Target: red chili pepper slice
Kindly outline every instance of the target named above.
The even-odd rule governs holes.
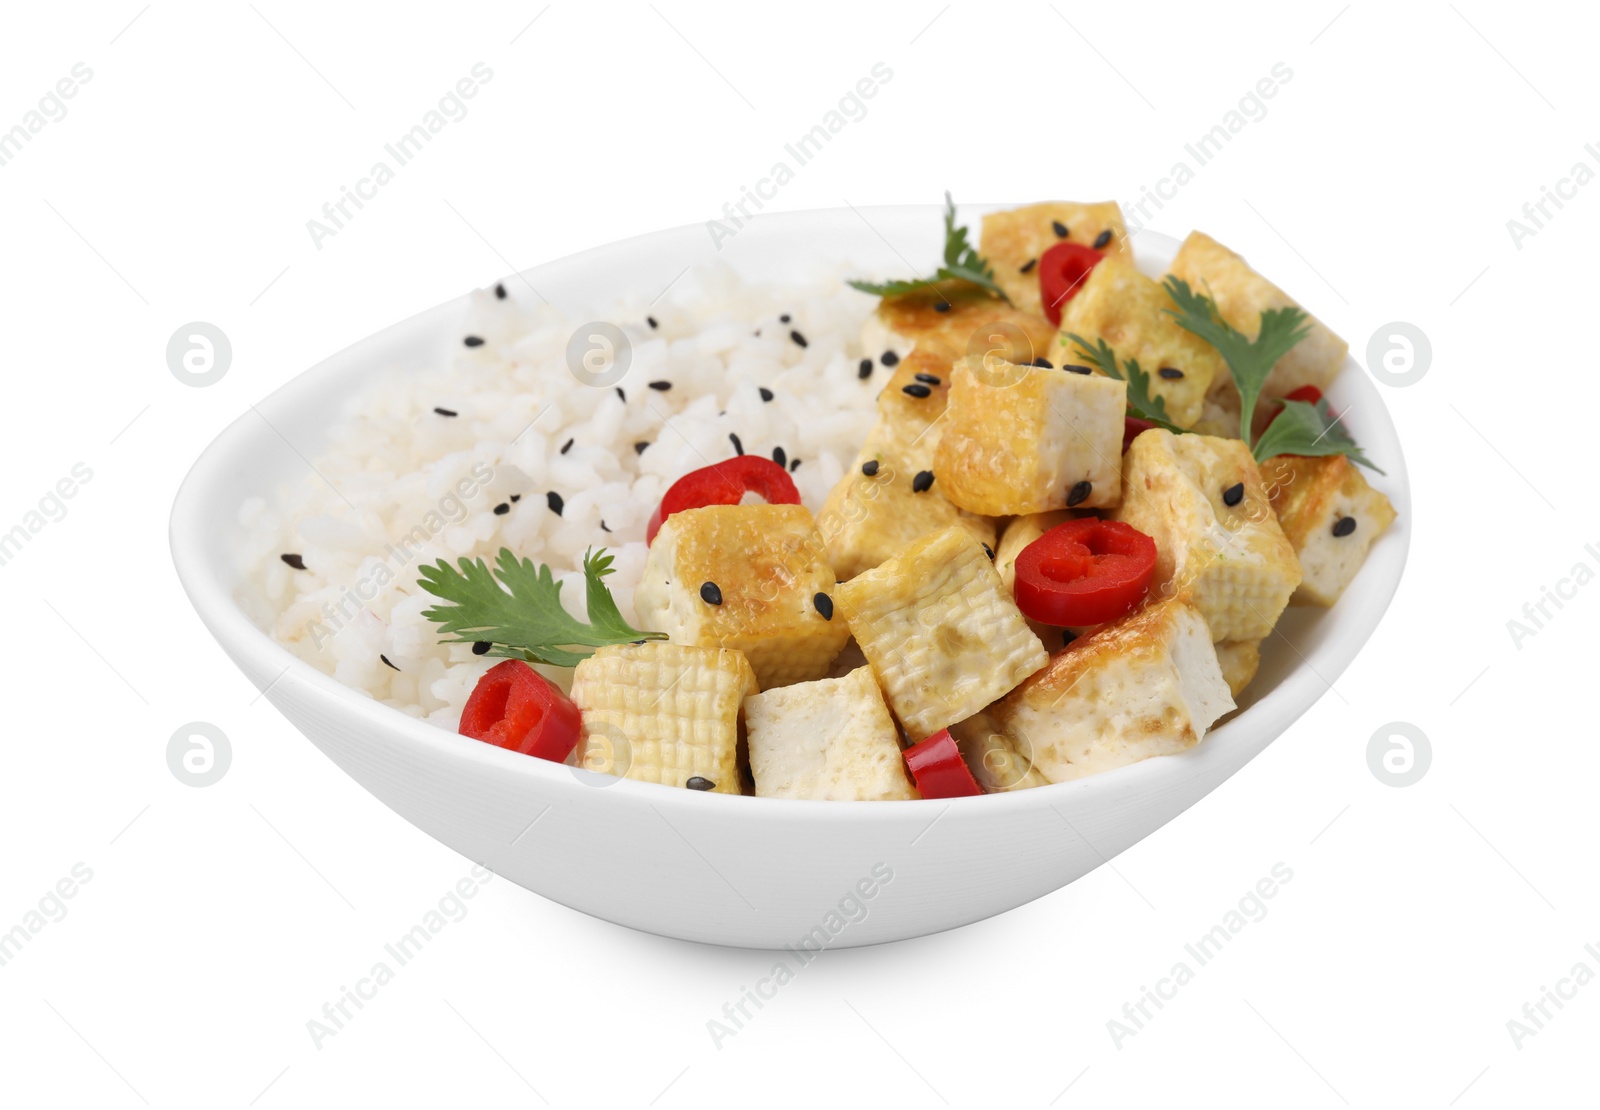
[[[460,734],[508,749],[558,763],[566,760],[580,737],[581,712],[575,704],[522,660],[506,660],[484,673],[464,707],[459,730]]]
[[[663,522],[676,512],[713,505],[737,505],[746,493],[756,493],[770,504],[799,504],[801,499],[797,488],[785,469],[774,462],[759,456],[740,455],[720,463],[690,472],[669,487],[647,526],[647,544],[652,543]]]
[[[1042,535],[1018,554],[1015,564],[1015,601],[1027,617],[1052,626],[1080,627],[1112,621],[1135,608],[1144,598],[1154,572],[1158,548],[1151,537],[1121,522],[1085,518],[1065,522]]]
[[[1125,416],[1125,423],[1122,450],[1125,454],[1136,437],[1143,432],[1157,426],[1152,422],[1138,417]]]
[[[924,799],[949,798],[978,795],[983,792],[973,777],[948,729],[942,729],[904,751],[904,757],[919,791]]]
[[[1074,296],[1096,264],[1104,257],[1102,253],[1084,245],[1070,242],[1061,242],[1051,247],[1040,256],[1038,267],[1043,311],[1052,324],[1059,326],[1063,305]]]

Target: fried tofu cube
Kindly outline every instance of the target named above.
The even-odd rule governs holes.
[[[1251,452],[1242,441],[1152,429],[1137,436],[1124,457],[1124,498],[1113,517],[1153,537],[1159,554],[1151,586],[1151,597],[1172,597],[1188,593],[1209,626],[1214,640],[1259,640],[1270,633],[1302,577],[1299,562],[1273,511]]]
[[[993,213],[983,216],[980,245],[982,254],[995,270],[995,279],[1016,307],[1042,316],[1042,302],[1038,266],[1039,256],[1056,244],[1067,240],[1097,249],[1108,255],[1130,256],[1125,233],[1126,223],[1116,201],[1093,203],[1049,202]]]
[[[1260,661],[1260,640],[1247,641],[1223,641],[1214,645],[1221,670],[1232,697],[1236,699],[1258,672]]]
[[[655,642],[603,647],[575,667],[570,697],[582,712],[582,735],[576,751],[577,765],[592,771],[683,788],[693,776],[712,781],[714,792],[741,794],[737,757],[739,723],[745,699],[759,690],[753,669],[739,650]]]
[[[1210,295],[1226,323],[1253,340],[1259,333],[1261,311],[1291,306],[1297,303],[1282,290],[1252,269],[1242,257],[1202,232],[1194,231],[1184,240],[1170,267],[1170,273],[1188,283],[1195,290]],[[1262,390],[1264,397],[1282,397],[1301,386],[1312,385],[1325,391],[1344,365],[1348,349],[1345,341],[1312,317],[1309,334],[1276,362]]]
[[[913,472],[932,468],[935,451],[944,431],[951,377],[952,360],[938,349],[918,346],[900,360],[877,399],[879,418],[862,450],[871,447],[875,457],[889,456]]]
[[[972,717],[950,726],[951,734],[974,777],[985,793],[1000,793],[1046,785],[1050,782],[995,724],[987,712],[981,711]]]
[[[822,677],[850,634],[844,621],[831,619],[832,605],[818,597],[831,597],[836,581],[824,544],[809,511],[798,505],[713,505],[675,513],[663,524],[650,548],[633,604],[644,627],[667,633],[672,643],[733,648],[744,652],[763,689]]]
[[[1047,655],[1025,623],[982,545],[959,525],[922,538],[881,565],[838,586],[838,602],[893,711],[914,743],[977,712],[1046,664]]]
[[[961,509],[992,516],[1035,513],[1074,506],[1089,508],[1116,505],[1121,497],[1122,442],[1126,404],[1126,383],[1111,378],[1009,363],[990,356],[968,356],[954,363],[945,427],[936,450],[934,472],[946,496]]]
[[[918,797],[907,778],[897,730],[870,667],[863,666],[840,678],[811,681],[753,695],[745,701],[750,764],[757,796],[817,800],[900,800]]]
[[[1303,577],[1290,602],[1299,605],[1331,606],[1336,602],[1363,564],[1374,541],[1397,517],[1392,505],[1382,493],[1371,488],[1357,468],[1343,454],[1319,458],[1276,456],[1262,465],[1263,480],[1281,527],[1299,558]]]
[[[1194,746],[1219,717],[1234,708],[1204,617],[1183,598],[1175,598],[1147,606],[1080,639],[989,711],[996,728],[1050,782],[1060,783],[1124,766],[1155,756],[1178,753]]]
[[[1060,329],[1048,357],[1057,367],[1084,363],[1069,335],[1076,334],[1092,343],[1103,338],[1121,360],[1135,360],[1151,377],[1151,394],[1163,399],[1170,421],[1187,429],[1201,417],[1208,389],[1217,377],[1229,373],[1219,353],[1205,341],[1180,327],[1165,310],[1175,307],[1164,287],[1121,258],[1108,257],[1095,266],[1076,294],[1063,306]]]
[[[915,345],[954,358],[975,351],[1003,350],[1020,362],[1029,362],[1045,353],[1054,338],[1054,327],[1037,311],[1024,311],[1010,305],[980,287],[960,280],[921,284],[913,292],[881,300],[876,311],[863,326],[861,343],[865,355],[880,358],[888,350],[903,358]]]

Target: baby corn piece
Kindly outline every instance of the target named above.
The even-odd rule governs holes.
[[[836,598],[893,711],[914,742],[977,712],[1045,664],[1048,657],[1002,584],[983,546],[961,527],[954,526],[922,538],[881,565],[839,585]]]
[[[910,799],[918,797],[907,778],[897,731],[870,667],[862,666],[842,677],[806,682],[750,696],[745,702],[750,764],[757,796],[800,799],[857,801]]]
[[[577,749],[577,765],[592,771],[683,788],[693,776],[711,781],[713,791],[730,794],[742,793],[737,761],[738,726],[744,699],[759,690],[753,670],[740,651],[727,649],[652,642],[601,648],[575,667],[570,697],[582,712],[582,737]]]
[[[1295,605],[1332,606],[1362,566],[1372,544],[1397,516],[1388,498],[1368,485],[1358,468],[1342,455],[1317,458],[1278,455],[1262,464],[1262,479],[1284,532],[1299,557],[1303,579],[1290,601]]]
[[[961,509],[992,516],[1034,513],[1069,507],[1105,507],[1117,504],[1121,496],[1122,441],[1126,406],[1126,383],[1111,378],[1009,363],[992,356],[968,356],[954,363],[945,428],[936,450],[934,471],[946,495]]]
[[[1165,310],[1175,307],[1164,287],[1123,259],[1109,257],[1096,265],[1073,297],[1062,306],[1061,327],[1048,357],[1057,366],[1084,364],[1075,343],[1066,337],[1074,333],[1091,342],[1103,338],[1121,360],[1134,360],[1151,376],[1151,395],[1162,398],[1170,421],[1188,429],[1202,416],[1206,395],[1214,380],[1229,373],[1219,353],[1205,341],[1180,327]]]
[[[711,505],[674,514],[663,524],[652,543],[633,603],[643,626],[666,633],[673,643],[734,648],[744,652],[763,689],[822,677],[850,634],[845,621],[833,619],[834,572],[827,559],[824,543],[808,510],[798,505]]]
[[[1247,641],[1225,641],[1214,644],[1221,671],[1233,698],[1237,699],[1243,690],[1256,675],[1260,662],[1260,640]]]
[[[1054,329],[1038,310],[1026,311],[1012,306],[982,288],[963,281],[927,282],[911,293],[884,299],[863,327],[861,341],[864,354],[879,359],[888,350],[903,358],[914,346],[939,351],[952,358],[969,353],[996,349],[997,342],[1019,361],[1029,361],[1045,353],[1053,339]]]
[[[1124,256],[1129,253],[1125,241],[1125,222],[1119,205],[1114,201],[1094,203],[1050,202],[987,214],[982,219],[980,250],[995,271],[995,279],[1017,308],[1043,316],[1038,260],[1045,251],[1060,242],[1069,241],[1097,249],[1108,255]]]
[[[1159,553],[1150,589],[1152,597],[1171,597],[1187,593],[1209,626],[1213,640],[1259,640],[1271,632],[1302,576],[1298,560],[1272,509],[1250,450],[1242,441],[1152,429],[1139,434],[1124,457],[1124,499],[1112,516],[1154,538]]]
[[[966,720],[950,726],[950,732],[975,779],[986,793],[997,793],[1048,785],[1049,781],[1033,765],[1027,754],[1018,750],[1011,739],[999,731],[988,712],[980,712]]]
[[[1153,756],[1178,753],[1197,744],[1211,724],[1234,707],[1203,617],[1181,597],[1149,605],[1078,640],[989,711],[996,729],[1051,782],[1064,782],[1131,764]]]
[[[1170,273],[1188,283],[1195,290],[1212,298],[1225,322],[1252,340],[1258,335],[1262,310],[1287,307],[1298,302],[1251,268],[1242,257],[1200,231],[1194,231],[1185,240],[1170,266]],[[1311,317],[1309,333],[1275,363],[1261,394],[1268,397],[1282,397],[1301,386],[1312,385],[1324,391],[1341,369],[1347,356],[1347,343],[1322,324]],[[1234,393],[1234,405],[1237,412],[1237,393],[1228,374],[1223,374],[1226,390]]]

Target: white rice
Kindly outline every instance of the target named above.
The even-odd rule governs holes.
[[[418,567],[436,560],[495,556],[501,547],[554,568],[569,612],[584,617],[582,558],[587,548],[604,546],[615,555],[615,573],[607,579],[624,616],[637,625],[631,600],[645,561],[644,527],[666,488],[686,472],[731,457],[736,434],[746,453],[767,456],[782,446],[804,503],[816,513],[874,422],[874,398],[889,371],[859,380],[859,336],[874,302],[829,274],[782,289],[749,286],[724,268],[688,274],[659,304],[621,304],[599,314],[565,315],[513,281],[504,301],[485,289],[475,293],[460,334],[484,337],[483,347],[461,349],[450,366],[425,374],[397,378],[352,400],[305,480],[241,505],[243,603],[259,624],[297,656],[388,705],[452,730],[479,676],[498,660],[473,655],[468,645],[441,645],[436,627],[420,615],[436,601],[417,586]],[[584,384],[568,369],[566,348],[576,328],[598,318],[620,325],[632,344],[632,362],[617,389]],[[284,553],[300,554],[305,571],[283,563]],[[548,504],[552,490],[565,502],[560,516]],[[571,672],[539,668],[565,685]],[[672,382],[665,392],[647,387],[652,380]],[[758,386],[776,394],[764,403]]]

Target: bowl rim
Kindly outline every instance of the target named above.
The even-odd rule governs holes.
[[[1397,507],[1397,519],[1374,544],[1373,553],[1383,547],[1390,573],[1378,579],[1372,553],[1350,588],[1362,587],[1358,604],[1342,604],[1344,628],[1313,650],[1324,666],[1317,669],[1306,656],[1278,683],[1236,716],[1210,730],[1194,748],[1071,781],[1000,793],[949,799],[939,809],[883,803],[841,806],[835,802],[696,792],[620,778],[604,785],[608,801],[712,816],[735,815],[754,820],[852,821],[923,829],[956,806],[963,814],[1000,816],[1064,803],[1093,794],[1165,793],[1222,765],[1228,778],[1323,697],[1376,631],[1402,580],[1410,544],[1410,484],[1399,434],[1375,384],[1350,356],[1330,392],[1356,392],[1362,402],[1361,434],[1368,451],[1387,466],[1381,486]],[[270,702],[274,692],[296,691],[319,715],[365,732],[389,735],[438,759],[474,762],[491,768],[496,775],[554,792],[578,783],[574,768],[529,757],[471,739],[392,708],[303,661],[253,622],[233,594],[227,567],[207,553],[205,538],[218,520],[237,521],[241,476],[249,474],[253,441],[263,438],[253,405],[218,432],[193,463],[177,490],[169,521],[169,541],[177,577],[203,624]],[[400,328],[423,328],[457,317],[473,294],[468,292],[404,319],[346,347],[286,381],[262,401],[291,402],[359,357],[363,349]],[[932,218],[943,214],[943,206],[926,204],[823,208],[761,214],[756,219],[769,233],[778,224],[792,224],[799,233],[808,225]],[[499,280],[536,279],[541,271],[704,234],[706,225],[695,223],[623,238],[552,260]],[[1179,242],[1158,231],[1143,229],[1131,237],[1168,254]],[[1017,204],[960,205],[958,216],[966,218]],[[262,688],[251,673],[278,675]]]

